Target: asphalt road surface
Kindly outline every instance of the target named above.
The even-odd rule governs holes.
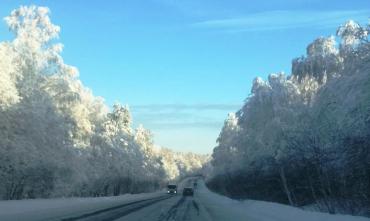
[[[210,215],[203,205],[199,197],[198,189],[205,188],[203,180],[196,178],[189,178],[180,184],[178,188],[179,194],[166,194],[148,199],[140,200],[92,212],[71,217],[62,218],[62,221],[140,221],[184,221],[211,220]],[[184,187],[192,187],[195,181],[198,185],[194,189],[194,196],[183,196],[182,191]]]

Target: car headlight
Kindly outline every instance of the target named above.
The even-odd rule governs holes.
[[[174,193],[177,193],[177,191],[174,191]]]
[[[167,191],[167,193],[170,193],[170,191]]]

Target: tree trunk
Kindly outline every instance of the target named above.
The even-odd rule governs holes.
[[[284,168],[281,165],[280,170],[280,176],[284,190],[284,191],[286,194],[290,205],[293,206],[294,206],[294,202],[293,202],[290,190],[289,190],[285,174]]]

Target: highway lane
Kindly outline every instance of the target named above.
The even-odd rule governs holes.
[[[205,208],[201,203],[197,196],[196,191],[194,196],[183,196],[180,194],[171,198],[155,204],[151,205],[133,213],[131,213],[124,217],[117,220],[119,221],[146,221],[148,220],[155,221],[203,221],[212,220],[210,216]]]
[[[150,199],[140,200],[108,208],[76,216],[73,217],[63,218],[62,221],[109,221],[116,220],[119,218],[136,211],[156,203],[158,203],[164,200],[171,198],[171,196],[162,196],[153,198]]]
[[[180,183],[178,187],[179,193],[174,195],[167,194],[149,199],[141,200],[103,209],[72,217],[66,217],[60,221],[114,221],[144,221],[148,220],[153,221],[195,221],[200,220],[204,221],[211,220],[208,213],[200,203],[198,197],[197,188],[194,188],[195,190],[194,196],[183,196],[182,191],[184,187],[193,186],[193,182],[199,182],[198,178],[189,178]]]
[[[194,196],[183,196],[182,193],[183,188],[186,187],[193,186],[193,181],[198,183],[203,181],[197,178],[189,178],[181,183],[178,189],[179,193],[170,198],[143,208],[118,219],[116,221],[148,221],[146,220],[155,221],[204,221],[213,220],[199,198],[198,187],[194,187]]]

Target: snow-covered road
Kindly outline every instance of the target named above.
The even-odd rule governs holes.
[[[230,199],[212,192],[206,187],[203,180],[198,179],[194,197],[190,197],[176,196],[162,202],[146,207],[141,210],[121,218],[119,221],[207,221],[298,221],[370,221],[370,218],[341,215],[331,215],[323,213],[305,211],[300,209],[280,204],[252,200],[240,201]],[[194,182],[190,180],[190,183]]]
[[[189,196],[185,197],[180,194],[172,196],[162,192],[148,194],[126,195],[118,197],[104,198],[96,198],[74,199],[7,201],[0,202],[0,221],[14,220],[17,221],[56,220],[73,221],[92,220],[103,220],[110,221],[114,220],[123,221],[230,221],[294,221],[298,220],[303,221],[370,221],[370,218],[339,215],[332,215],[315,212],[310,212],[284,205],[266,202],[249,200],[243,201],[236,201],[209,191],[205,185],[203,180],[195,178],[189,178],[182,183],[179,187],[180,193],[184,186],[189,186],[196,180],[198,184],[193,197]]]

